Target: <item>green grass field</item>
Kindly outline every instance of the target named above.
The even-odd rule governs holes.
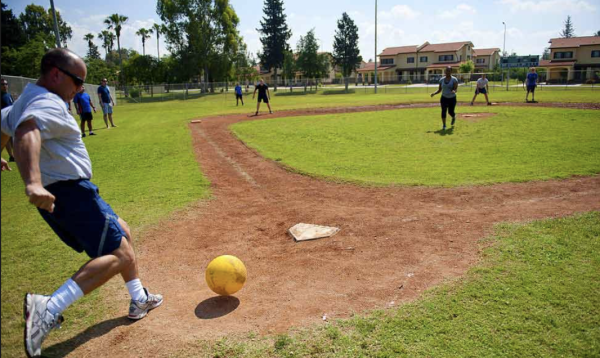
[[[596,357],[600,355],[600,230],[600,213],[596,212],[570,218],[539,221],[524,225],[506,224],[498,226],[496,235],[481,242],[483,248],[482,261],[461,280],[443,285],[427,292],[421,300],[388,311],[377,311],[347,320],[342,320],[317,328],[310,328],[274,337],[239,340],[224,339],[210,344],[207,356],[221,357],[480,357]],[[197,347],[186,347],[178,356],[194,356]],[[206,349],[203,341],[199,346]]]
[[[213,95],[187,101],[160,101],[142,104],[128,104],[124,99],[115,109],[115,121],[119,128],[109,130],[97,129],[98,136],[84,138],[92,159],[94,172],[93,181],[99,186],[102,195],[131,226],[139,244],[144,245],[139,239],[144,230],[155,229],[160,221],[193,203],[210,197],[209,184],[194,158],[187,124],[190,119],[209,115],[254,112],[255,105],[247,96],[247,106],[236,108],[233,96],[223,95]],[[22,297],[28,291],[50,294],[87,260],[87,256],[75,254],[59,241],[27,201],[19,175],[13,164],[13,172],[2,172],[1,203],[2,266],[1,270],[2,296],[1,357],[22,356]],[[276,111],[287,109],[421,102],[437,102],[439,99],[431,99],[423,92],[404,94],[400,92],[374,95],[357,93],[349,95],[312,95],[284,98],[274,97],[272,103]],[[69,308],[67,322],[61,331],[52,334],[45,346],[62,341],[109,317],[115,308],[105,305],[108,289],[103,288]],[[541,101],[600,102],[599,93],[591,91],[547,91],[537,97]],[[494,93],[493,101],[522,101],[523,93],[511,92]],[[95,114],[95,127],[102,127],[101,114]],[[439,119],[431,118],[432,130],[438,127]],[[468,101],[471,97],[460,93],[459,101]],[[432,136],[437,141],[442,137]],[[586,299],[584,294],[577,298]]]
[[[266,157],[279,162],[299,172],[312,176],[370,184],[385,185],[391,184],[453,186],[536,180],[600,173],[600,117],[597,111],[569,110],[550,108],[496,108],[461,106],[458,112],[489,112],[495,114],[476,123],[458,119],[455,127],[442,132],[438,109],[420,109],[354,113],[286,118],[238,123],[231,128],[238,137]]]

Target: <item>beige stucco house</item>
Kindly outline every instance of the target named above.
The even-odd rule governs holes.
[[[495,66],[499,65],[501,56],[501,50],[498,48],[489,48],[485,49],[476,49],[473,51],[475,70],[477,72],[484,72],[494,70]]]
[[[598,75],[596,73],[600,71],[600,36],[586,36],[584,37],[560,38],[550,39],[550,60],[540,60],[540,67],[547,69],[547,81],[551,83],[554,82],[585,82],[593,78],[598,79]]]

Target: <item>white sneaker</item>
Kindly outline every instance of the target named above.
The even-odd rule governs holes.
[[[47,305],[51,297],[40,295],[27,293],[24,300],[24,310],[25,324],[24,341],[26,353],[28,357],[36,357],[41,355],[41,348],[42,344],[52,329],[59,328],[64,319],[62,315],[58,314],[54,315],[47,310]]]
[[[137,301],[131,300],[130,305],[128,318],[134,320],[138,320],[143,318],[147,315],[149,311],[158,307],[162,304],[163,300],[162,295],[158,294],[150,294],[146,288],[143,288],[148,298],[146,302]]]

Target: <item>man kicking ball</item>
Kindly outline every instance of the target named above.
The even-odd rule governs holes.
[[[487,78],[485,73],[483,73],[481,78],[478,79],[474,96],[470,104],[473,105],[476,98],[479,93],[484,94],[486,99],[487,105],[491,105],[491,102],[489,101],[488,94],[489,90],[488,83],[489,82]]]
[[[261,101],[265,102],[267,105],[269,109],[269,113],[273,114],[272,113],[272,112],[269,101],[270,101],[270,93],[268,89],[268,87],[261,78],[258,85],[256,85],[255,90],[253,94],[253,98],[254,100],[257,90],[258,92],[258,96],[257,109],[255,115],[257,116],[259,112]]]

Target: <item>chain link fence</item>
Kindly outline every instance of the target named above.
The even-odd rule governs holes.
[[[24,77],[10,76],[2,76],[2,78],[7,80],[8,84],[8,91],[12,96],[14,100],[17,100],[20,95],[23,91],[27,84],[35,84],[37,81],[37,79],[28,78]],[[98,112],[102,110],[100,105],[98,96],[97,91],[99,85],[95,85],[86,83],[84,85],[86,91],[89,95],[94,105],[97,109]],[[72,114],[76,114],[76,111],[73,102],[69,103],[70,109]],[[117,104],[117,99],[115,95],[114,89],[109,86],[112,95],[116,106]]]

